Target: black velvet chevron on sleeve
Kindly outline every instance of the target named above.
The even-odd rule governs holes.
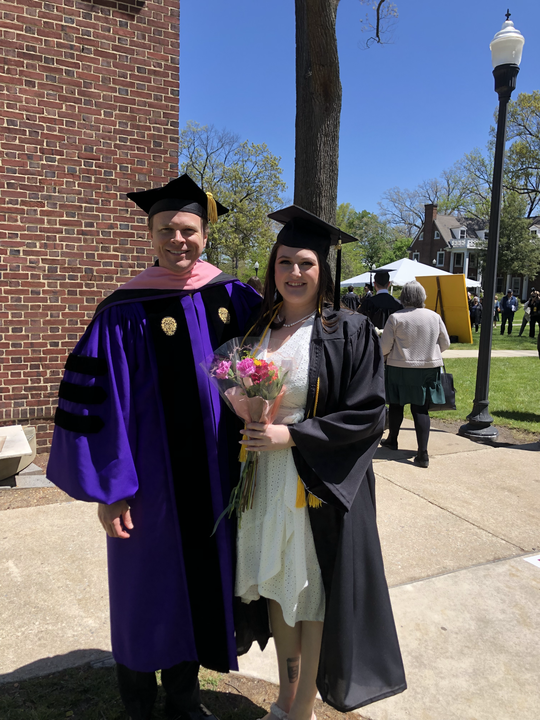
[[[101,417],[94,415],[86,415],[88,416],[79,415],[57,408],[55,415],[55,424],[66,430],[86,435],[98,433],[103,428],[105,424]]]
[[[59,398],[72,402],[88,405],[102,404],[108,396],[105,389],[99,386],[86,387],[65,381],[61,381],[59,389]]]
[[[107,374],[107,365],[105,359],[78,355],[71,353],[68,358],[64,368],[69,371],[92,376],[103,376]]]

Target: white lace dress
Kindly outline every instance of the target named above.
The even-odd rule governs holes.
[[[260,452],[253,508],[245,512],[238,532],[236,584],[235,594],[247,603],[263,597],[277,601],[281,607],[285,621],[290,627],[301,621],[324,621],[325,600],[321,574],[316,554],[307,508],[296,508],[297,480],[298,476],[291,449]],[[274,424],[292,424],[303,421],[308,385],[309,349],[314,320],[310,318],[276,352],[267,355],[268,339],[261,349],[261,356],[279,363],[292,357],[295,362],[295,367],[286,380],[287,389]]]

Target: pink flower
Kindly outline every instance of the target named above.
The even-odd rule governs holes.
[[[231,361],[221,361],[215,370],[215,374],[218,379],[227,379],[228,375],[231,365]]]
[[[237,369],[240,377],[246,377],[252,375],[255,371],[255,366],[254,362],[252,358],[248,357],[240,361],[237,365]]]

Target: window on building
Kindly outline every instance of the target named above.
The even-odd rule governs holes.
[[[445,259],[445,255],[444,251],[439,251],[441,252],[437,252],[437,266],[440,267],[444,266]]]
[[[513,277],[512,280],[512,288],[514,296],[518,297],[518,299],[520,295],[521,283],[521,278],[517,277]]]
[[[496,282],[496,294],[500,294],[504,292],[503,287],[503,277],[497,277]]]
[[[418,239],[421,241],[424,239],[424,234],[425,233],[421,232]]]
[[[469,267],[474,268],[478,267],[477,266],[477,256],[475,253],[471,253],[469,256]]]
[[[466,237],[466,230],[462,229],[460,229],[459,236],[460,239],[465,239]]]
[[[418,252],[414,252],[412,257],[413,261],[415,260],[419,262],[420,260],[420,253]]]
[[[440,239],[440,235],[439,231],[435,230],[434,235],[434,239]]]
[[[538,230],[534,228],[530,230],[531,235],[535,236],[538,235]]]
[[[463,262],[464,254],[462,253],[455,253],[454,258],[454,267],[458,268],[462,268],[463,266]]]

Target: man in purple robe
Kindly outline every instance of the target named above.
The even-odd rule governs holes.
[[[207,224],[228,210],[206,194],[185,174],[165,186],[128,195],[148,216],[148,228],[158,262],[105,299],[68,360],[60,387],[55,429],[47,477],[77,500],[98,502],[98,517],[107,533],[112,648],[117,665],[120,694],[132,720],[149,719],[157,694],[155,671],[161,669],[168,716],[180,720],[200,720],[214,717],[201,703],[198,679],[199,665],[223,672],[237,668],[233,618],[234,540],[232,524],[224,520],[211,538],[214,523],[228,503],[231,484],[237,480],[237,429],[200,365],[219,345],[245,332],[249,318],[261,300],[253,290],[200,259],[207,241]]]

